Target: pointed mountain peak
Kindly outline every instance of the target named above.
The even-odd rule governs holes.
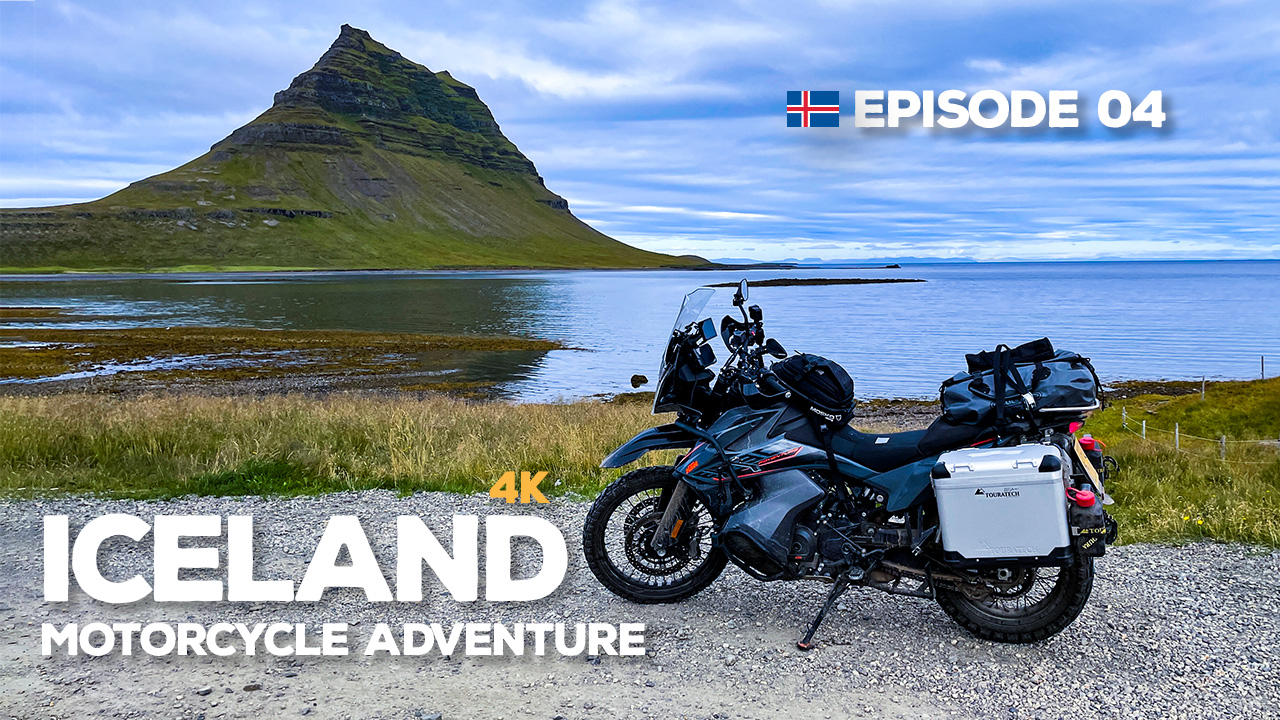
[[[265,112],[212,147],[210,152],[180,167],[137,182],[100,201],[24,214],[22,233],[1,243],[15,267],[136,268],[177,268],[185,266],[311,268],[403,268],[484,266],[635,267],[698,262],[638,250],[602,235],[572,215],[565,199],[548,190],[531,162],[503,134],[475,90],[443,71],[434,72],[378,42],[367,31],[344,24],[337,38],[312,67],[296,77]]]
[[[344,24],[340,26],[340,32],[339,39],[352,37],[357,38],[361,38],[366,40],[371,39],[370,34],[366,31],[344,23]]]
[[[436,73],[378,42],[367,31],[344,24],[337,38],[311,69],[295,77],[288,88],[276,93],[272,108],[216,145],[215,149],[232,151],[246,145],[333,145],[351,147],[365,141],[387,150],[414,155],[439,156],[482,167],[524,173],[537,177],[535,168],[501,132],[493,116],[474,89],[443,71]]]
[[[345,24],[341,26],[339,35],[334,41],[327,52],[322,56],[313,70],[332,63],[346,54],[353,53],[373,58],[383,56],[395,60],[407,61],[398,53],[372,38],[368,31]],[[427,68],[417,65],[424,70]]]

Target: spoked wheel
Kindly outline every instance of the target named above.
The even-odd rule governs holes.
[[[982,586],[964,591],[938,588],[937,600],[947,614],[973,635],[991,641],[1011,643],[1028,643],[1043,640],[1063,630],[1079,615],[1090,595],[1093,582],[1093,557],[1083,557],[1064,567],[1045,567],[1005,568],[981,572]]]
[[[691,493],[686,493],[675,524],[676,534],[663,553],[653,549],[652,540],[665,510],[664,495],[674,488],[677,480],[670,467],[648,467],[628,473],[606,488],[590,509],[584,525],[584,552],[589,568],[606,588],[625,599],[644,604],[677,602],[695,594],[715,580],[725,567],[728,558],[712,544],[713,525],[710,511]]]

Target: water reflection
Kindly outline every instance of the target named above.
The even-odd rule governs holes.
[[[540,353],[477,354],[447,358],[459,382],[498,381],[508,394],[529,401],[628,390],[632,373],[652,375],[681,296],[698,285],[747,277],[920,277],[929,282],[913,284],[755,288],[751,300],[765,308],[766,328],[789,349],[820,353],[844,363],[856,380],[860,396],[931,396],[941,381],[963,367],[963,353],[1044,336],[1090,357],[1105,378],[1257,377],[1259,355],[1270,355],[1280,368],[1280,262],[1166,263],[1103,262],[1070,264],[916,265],[900,269],[719,271],[392,273],[321,273],[104,277],[0,278],[0,305],[54,305],[97,316],[94,325],[208,325],[526,336],[560,341],[581,350]],[[727,313],[730,291],[719,291],[708,312]],[[3,324],[86,322],[76,320],[3,320]]]

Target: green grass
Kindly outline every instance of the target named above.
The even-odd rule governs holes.
[[[468,268],[472,267],[623,268],[698,265],[706,262],[642,251],[611,239],[571,215],[539,202],[554,197],[530,175],[467,166],[445,159],[392,152],[361,144],[359,153],[344,155],[301,149],[252,148],[253,165],[237,161],[213,162],[210,153],[168,173],[136,183],[109,197],[89,203],[39,210],[55,216],[22,221],[20,210],[0,210],[0,248],[5,257],[4,272],[64,272],[69,271],[166,272],[204,270]],[[388,197],[369,197],[351,189],[360,176],[390,176]],[[330,218],[271,216],[243,211],[250,207],[332,211]],[[186,218],[130,218],[127,214],[137,210],[186,213]],[[248,187],[265,187],[277,191],[268,197],[250,197]],[[182,183],[193,189],[155,190],[155,183]],[[208,214],[231,212],[231,227]]]
[[[1119,460],[1123,471],[1108,487],[1117,503],[1107,509],[1119,519],[1123,541],[1173,541],[1212,539],[1280,546],[1280,449],[1275,442],[1280,436],[1280,378],[1261,381],[1210,384],[1204,402],[1198,392],[1184,396],[1144,395],[1119,401],[1089,420],[1087,430],[1108,444],[1107,452]],[[1226,460],[1220,458],[1219,436],[1228,436]],[[1180,432],[1180,450],[1175,450],[1173,432],[1176,423]],[[1147,440],[1140,437],[1142,421],[1147,421]],[[1122,427],[1122,408],[1127,410],[1128,428]]]
[[[593,496],[621,471],[598,469],[598,460],[634,434],[658,422],[644,402],[525,405],[468,402],[442,397],[350,395],[323,398],[166,395],[134,397],[75,395],[0,398],[0,496],[25,497],[67,493],[93,493],[136,498],[161,498],[189,494],[222,495],[292,495],[375,488],[407,492],[422,490],[484,492],[507,470],[549,471],[549,493]],[[1087,427],[1121,463],[1122,473],[1108,485],[1117,502],[1108,508],[1121,522],[1121,542],[1216,540],[1280,546],[1280,448],[1255,442],[1280,436],[1280,380],[1212,385],[1207,399],[1145,395],[1123,401],[1134,429],[1147,418],[1149,441],[1120,426],[1120,403],[1094,415]],[[1230,444],[1226,461],[1218,458],[1218,444],[1184,437],[1183,452],[1174,452],[1171,436],[1156,432],[1175,424],[1191,435],[1256,441]],[[647,458],[648,462],[670,461],[674,451]]]
[[[22,497],[62,493],[94,493],[133,498],[162,498],[187,494],[230,495],[296,495],[360,489],[486,491],[505,470],[549,471],[546,492],[593,495],[618,473],[597,468],[601,458],[635,433],[655,423],[647,407],[588,402],[542,405],[471,403],[439,396],[423,399],[345,395],[326,398],[158,396],[127,398],[77,395],[0,398],[0,494]]]
[[[168,273],[237,272],[309,272],[323,269],[314,267],[250,265],[186,265],[158,268],[145,268],[112,266],[92,267],[47,266],[43,267],[22,267],[0,266],[0,275],[69,274],[153,273],[157,274]]]

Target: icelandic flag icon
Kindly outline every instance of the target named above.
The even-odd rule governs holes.
[[[787,91],[787,127],[839,127],[839,91]]]

